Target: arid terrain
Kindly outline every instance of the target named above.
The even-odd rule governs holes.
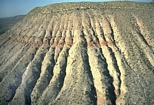
[[[22,19],[25,15],[19,15],[17,16],[4,18],[0,18],[0,35],[2,35],[3,34],[13,26]]]
[[[154,105],[154,5],[151,3],[117,2],[91,3],[85,3],[67,3],[47,5],[47,6],[36,8],[27,14],[23,19],[2,35],[0,37],[0,105],[78,105]]]

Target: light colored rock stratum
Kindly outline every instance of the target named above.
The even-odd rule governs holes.
[[[4,34],[0,36],[0,105],[78,105],[154,105],[154,25],[154,8],[153,4],[147,3],[119,2],[111,2],[109,3],[69,3],[48,5],[44,7],[36,8],[29,13],[19,22]]]

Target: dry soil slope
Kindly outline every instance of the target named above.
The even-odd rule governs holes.
[[[153,4],[125,2],[113,2],[109,3],[75,3],[55,4],[33,9],[28,15],[8,31],[0,37],[0,103],[3,105],[7,104],[12,105],[71,105],[149,105],[153,105],[154,89],[154,8]]]

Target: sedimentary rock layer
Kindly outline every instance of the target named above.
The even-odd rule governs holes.
[[[0,37],[0,104],[5,105],[7,104],[12,105],[81,105],[134,105],[150,105],[154,104],[154,56],[154,9],[153,4],[124,2],[113,2],[109,3],[73,3],[55,4],[33,9],[33,10],[18,23],[8,31]]]

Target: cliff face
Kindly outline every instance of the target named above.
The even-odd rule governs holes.
[[[154,8],[152,4],[123,2],[112,2],[110,3],[74,3],[56,4],[34,9],[17,24],[4,34],[0,36],[0,103],[4,105],[6,104],[13,105],[83,105],[136,105],[150,105],[154,104],[154,56]]]

